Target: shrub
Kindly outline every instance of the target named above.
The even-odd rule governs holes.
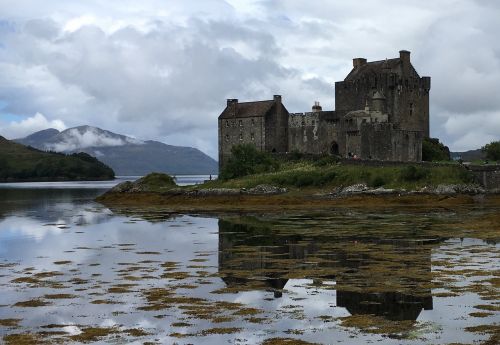
[[[296,149],[295,149],[291,151],[289,155],[289,159],[292,161],[298,161],[302,159],[304,155],[299,151]]]
[[[450,151],[448,147],[443,144],[436,138],[424,138],[422,145],[422,161],[446,161],[450,160]]]
[[[228,161],[224,166],[219,176],[220,180],[227,180],[253,174],[274,171],[278,169],[279,165],[277,161],[273,159],[270,155],[264,152],[258,151],[256,147],[252,144],[241,144],[232,147],[231,151],[231,155]]]
[[[375,176],[370,180],[369,185],[371,187],[377,188],[382,186],[386,184],[386,182],[384,178],[380,176]]]
[[[486,158],[491,160],[498,161],[500,160],[500,141],[496,141],[488,144],[487,144],[481,148],[481,151],[485,153],[486,154]]]
[[[272,177],[272,182],[281,186],[296,186],[294,187],[322,186],[327,184],[331,182],[335,179],[337,175],[335,171],[309,171],[297,170],[278,174]]]
[[[317,167],[324,167],[324,166],[336,164],[338,161],[338,159],[336,157],[332,156],[324,156],[318,159],[319,160],[314,161],[313,165]]]
[[[474,176],[472,172],[468,170],[464,169],[461,169],[459,172],[459,179],[464,183],[473,183],[474,181]]]
[[[430,172],[429,169],[418,167],[412,165],[404,167],[401,171],[401,178],[405,181],[411,182],[414,181],[418,181],[425,178],[429,176]]]

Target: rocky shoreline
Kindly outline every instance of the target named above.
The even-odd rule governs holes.
[[[459,207],[463,205],[478,204],[500,206],[500,195],[499,191],[486,190],[476,185],[439,185],[433,188],[426,187],[415,190],[376,188],[371,188],[364,184],[360,184],[326,190],[316,189],[288,189],[270,185],[259,185],[252,188],[196,188],[196,186],[184,187],[173,186],[166,189],[154,190],[146,184],[135,182],[122,183],[95,200],[111,208],[158,208],[165,212],[184,213],[193,213],[270,212],[274,213],[281,212],[303,210],[326,210],[338,207],[367,207],[371,208],[404,207],[432,208],[439,207]]]
[[[470,195],[493,194],[499,194],[500,190],[488,190],[474,184],[451,185],[445,184],[441,184],[436,187],[425,187],[414,190],[398,189],[389,189],[382,187],[373,188],[363,184],[356,184],[350,186],[342,187],[338,187],[331,190],[312,194],[313,197],[323,198],[340,197],[356,195],[417,195],[421,194],[440,195],[454,195],[461,194]],[[249,188],[215,188],[185,189],[177,187],[162,191],[161,194],[166,195],[183,195],[193,197],[216,196],[255,195],[278,195],[285,194],[290,191],[286,188],[264,184]],[[133,194],[147,192],[154,192],[147,187],[133,182],[124,182],[111,189],[108,193],[117,194]]]

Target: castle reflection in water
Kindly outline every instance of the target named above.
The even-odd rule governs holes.
[[[431,250],[440,243],[440,239],[412,237],[408,238],[392,232],[381,235],[381,231],[366,231],[364,235],[360,235],[360,231],[347,232],[344,227],[340,232],[333,224],[331,229],[319,229],[312,225],[310,231],[304,231],[304,224],[301,231],[294,231],[293,221],[289,224],[278,224],[252,217],[227,217],[219,220],[219,273],[228,288],[234,290],[264,290],[273,291],[275,299],[281,297],[289,279],[312,279],[315,286],[336,289],[336,306],[346,308],[351,315],[372,314],[391,320],[416,320],[423,309],[431,310],[433,306],[430,284],[431,280]]]

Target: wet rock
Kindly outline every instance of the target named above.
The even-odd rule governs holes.
[[[433,192],[436,194],[445,194],[449,195],[452,194],[484,194],[486,191],[482,188],[478,186],[474,185],[451,185],[439,184]]]
[[[237,195],[242,193],[239,189],[223,188],[210,188],[208,189],[203,189],[191,191],[186,193],[187,195],[192,196],[218,196]]]
[[[340,193],[343,194],[352,194],[361,193],[368,190],[368,188],[366,184],[357,184],[349,186],[343,188]]]
[[[282,194],[287,192],[287,188],[282,188],[275,186],[262,184],[252,188],[245,191],[246,193],[256,195],[269,195]]]
[[[367,191],[368,192],[371,194],[375,195],[390,194],[399,194],[405,191],[394,189],[387,189],[383,187],[380,187],[375,189]]]

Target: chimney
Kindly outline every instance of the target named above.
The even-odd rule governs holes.
[[[353,61],[353,67],[356,68],[357,68],[367,63],[367,59],[365,58],[354,58]]]
[[[322,110],[322,106],[321,108],[320,102],[316,101],[315,101],[313,106],[312,107],[312,112],[321,112]]]
[[[282,96],[280,95],[275,95],[274,94],[273,99],[276,103],[281,103],[282,101]]]
[[[237,115],[238,105],[238,99],[227,99],[227,107],[230,111],[232,116],[236,116]]]
[[[400,59],[403,63],[403,65],[409,65],[410,63],[410,52],[406,50],[402,50],[398,53],[400,53]]]

